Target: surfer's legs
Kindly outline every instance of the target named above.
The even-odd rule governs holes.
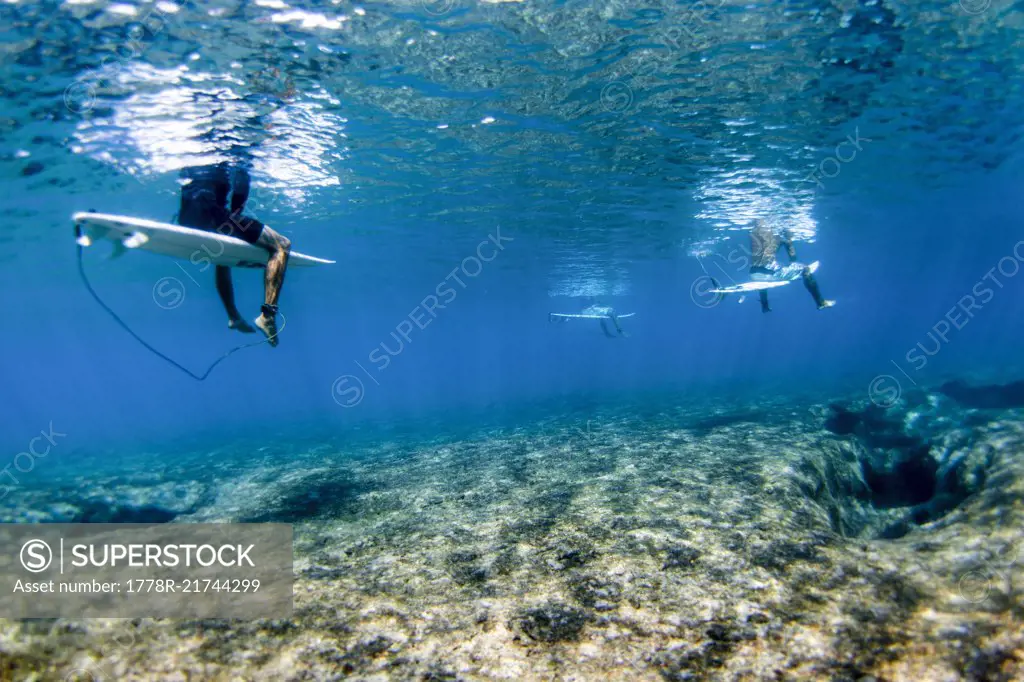
[[[215,271],[215,276],[216,288],[219,295],[230,320],[234,320],[240,317],[240,315],[235,304],[230,268],[226,266],[216,266]]]
[[[228,327],[248,334],[256,331],[242,318],[235,304],[232,279],[230,268],[226,266],[216,266],[215,271],[216,288],[229,318]]]
[[[265,305],[276,307],[283,283],[291,246],[290,240],[268,227],[264,228],[257,244],[268,249],[271,253],[265,272]]]
[[[768,295],[767,290],[763,289],[758,291],[762,312],[765,313],[771,312],[771,309],[769,305]]]
[[[284,279],[291,246],[290,240],[265,225],[256,244],[268,250],[270,254],[265,271],[265,303],[261,309],[261,315],[257,319],[255,323],[267,336],[271,345],[275,347],[278,343],[276,321],[277,305]]]
[[[616,315],[609,315],[608,317],[600,319],[600,325],[602,330],[607,337],[613,338],[617,336],[611,332],[606,322],[610,320],[613,324],[618,336],[624,337],[628,336],[622,328]]]
[[[623,329],[620,324],[617,316],[613,314],[610,314],[609,317],[613,323],[619,335],[625,337],[627,335]]]
[[[812,296],[819,310],[833,306],[836,302],[824,299],[819,289],[817,281],[809,268],[803,268],[802,277],[805,287]]]

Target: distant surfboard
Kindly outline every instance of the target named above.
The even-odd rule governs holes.
[[[802,266],[797,266],[799,269],[792,270],[792,276],[786,279],[774,280],[753,281],[745,282],[740,284],[712,289],[708,290],[708,293],[718,293],[722,294],[743,293],[774,288],[786,285],[802,276]],[[816,272],[820,264],[820,261],[816,261],[807,266],[811,273]]]
[[[609,319],[609,315],[589,314],[569,314],[549,313],[549,319]],[[628,313],[615,316],[619,319],[627,318],[635,315],[635,313]]]
[[[113,258],[124,254],[127,249],[139,249],[163,255],[192,261],[232,267],[264,268],[270,255],[268,251],[238,238],[214,232],[204,231],[173,224],[126,216],[87,212],[78,212],[73,215],[78,243],[82,246],[89,246],[102,239],[114,242]],[[336,262],[291,251],[288,266],[311,266]]]

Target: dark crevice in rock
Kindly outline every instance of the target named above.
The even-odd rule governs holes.
[[[460,550],[451,553],[446,558],[446,564],[455,582],[461,585],[469,585],[482,584],[490,578],[490,569],[481,562],[482,557],[478,552],[466,550]]]
[[[812,563],[827,563],[816,546],[808,542],[794,542],[786,540],[777,540],[766,546],[753,548],[751,554],[751,564],[772,570],[783,570],[793,562],[800,561]]]
[[[865,480],[872,493],[872,503],[880,509],[919,505],[929,501],[936,493],[938,464],[930,455],[930,447],[925,446],[907,451],[896,451],[895,456],[886,462],[866,460],[861,462]]]
[[[840,533],[862,534],[865,530],[881,538],[892,539],[903,537],[915,527],[938,520],[956,508],[969,496],[981,489],[986,479],[984,471],[965,471],[966,456],[951,456],[951,450],[968,451],[970,443],[959,443],[955,448],[923,435],[920,429],[908,433],[907,419],[894,408],[885,409],[873,404],[857,409],[835,402],[825,420],[825,428],[835,435],[851,438],[862,447],[856,448],[856,462],[860,472],[840,472],[838,479],[861,480],[865,489],[856,492],[849,486],[835,485],[836,476],[829,461],[825,462],[825,471],[815,470],[821,487],[827,487],[830,494],[823,502],[820,489],[809,495],[828,509],[834,530]],[[1012,391],[995,392],[1003,401]],[[972,393],[964,393],[960,396],[980,400]],[[856,520],[850,528],[844,521],[849,522],[852,515]],[[847,498],[852,491],[857,499]],[[923,401],[919,401],[913,408],[920,407]]]
[[[267,500],[259,511],[254,511],[243,516],[239,521],[252,523],[267,522],[279,522],[288,523],[317,518],[335,518],[351,511],[359,494],[366,492],[367,486],[357,484],[344,475],[332,478],[325,478],[319,474],[304,477],[284,485],[276,493],[274,499]]]
[[[589,618],[586,611],[560,603],[554,602],[548,604],[522,610],[512,619],[510,626],[521,631],[533,640],[548,643],[577,640]]]
[[[869,447],[886,449],[919,447],[924,444],[922,441],[905,433],[902,421],[890,418],[885,410],[873,404],[869,405],[862,410],[852,410],[839,403],[833,403],[830,407],[832,414],[825,420],[825,428],[837,435],[854,435]]]
[[[179,513],[154,505],[142,505],[118,504],[104,500],[94,499],[83,502],[78,512],[71,520],[72,523],[126,523],[159,524],[172,522]]]
[[[585,607],[593,608],[599,611],[613,610],[622,597],[622,586],[613,581],[597,575],[576,573],[570,576],[567,582],[571,592],[576,600]]]
[[[667,548],[665,559],[661,570],[674,569],[692,569],[697,563],[700,556],[700,552],[694,548],[682,546],[676,546]]]
[[[662,678],[672,682],[680,682],[692,680],[711,679],[715,671],[725,666],[734,650],[743,643],[757,638],[756,632],[752,629],[725,622],[717,622],[709,625],[704,632],[704,640],[701,645],[678,651],[664,651],[653,660]]]
[[[961,664],[963,678],[972,682],[1011,682],[1017,678],[1012,671],[1013,664],[1023,659],[1020,652],[1007,647],[994,644],[984,648],[972,648]]]

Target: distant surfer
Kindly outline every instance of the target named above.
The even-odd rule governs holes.
[[[823,299],[811,267],[798,262],[791,232],[787,229],[780,233],[768,226],[764,220],[757,219],[751,230],[751,250],[752,258],[750,270],[751,280],[759,282],[771,282],[792,280],[800,275],[806,288],[814,299],[819,310],[834,306],[836,301]],[[769,305],[767,289],[760,289],[759,294],[762,312],[766,313],[772,311]],[[785,266],[778,264],[777,253],[780,247],[785,247],[790,263]]]
[[[265,301],[254,323],[266,336],[271,346],[277,346],[277,304],[283,283],[291,246],[290,240],[259,221],[242,213],[249,194],[250,176],[246,168],[223,163],[213,165],[190,167],[181,170],[182,186],[178,223],[183,226],[236,237],[267,250],[270,254],[265,270]],[[255,333],[255,329],[243,319],[235,304],[230,267],[217,265],[215,275],[216,287],[229,318],[228,328],[247,333]],[[230,192],[230,210],[228,202]]]
[[[585,308],[578,314],[549,313],[549,322],[559,321],[564,322],[570,319],[598,319],[602,330],[608,338],[622,337],[629,337],[623,329],[619,321],[620,317],[628,317],[634,314],[630,313],[621,316],[615,313],[612,307],[598,304],[594,304]],[[612,323],[617,333],[613,334],[609,328],[608,322]]]

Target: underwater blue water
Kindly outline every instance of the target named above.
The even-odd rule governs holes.
[[[1024,11],[1010,0],[6,0],[0,11],[0,514],[10,523],[287,523],[293,535],[293,611],[270,619],[0,619],[0,677],[158,679],[1020,679],[1020,593],[1024,369],[1020,342],[1024,279]],[[112,260],[112,242],[77,247],[72,214],[89,210],[173,222],[185,168],[220,162],[247,167],[253,181],[246,211],[289,238],[296,251],[337,261],[286,272],[277,348],[229,329],[210,267],[134,249]],[[762,313],[756,295],[718,297],[707,290],[751,280],[751,229],[757,220],[793,235],[798,261],[818,264],[817,283],[834,306],[819,311],[799,280],[770,291],[771,313]],[[251,321],[264,301],[261,270],[234,271],[237,307]],[[596,320],[556,320],[595,306],[614,307],[627,334],[609,338]]]
[[[181,439],[359,438],[363,427],[423,422],[424,436],[441,426],[516,419],[517,409],[552,410],[718,393],[781,395],[867,388],[879,374],[926,384],[973,372],[1011,375],[1020,365],[1021,285],[1013,248],[1024,236],[1021,143],[1020,13],[1009,4],[888,2],[709,3],[705,5],[624,2],[398,3],[174,8],[153,32],[153,4],[6,4],[0,13],[5,30],[0,168],[4,181],[0,290],[4,293],[0,364],[3,410],[0,451],[13,454],[49,424],[66,435],[67,452],[170,445]],[[195,382],[141,347],[92,300],[78,276],[70,215],[88,209],[168,221],[177,209],[177,170],[186,165],[222,159],[249,160],[255,185],[248,210],[290,238],[298,251],[337,260],[337,265],[288,271],[280,306],[288,322],[279,347],[246,348],[224,361],[205,382]],[[247,338],[228,331],[209,271],[144,252],[108,262],[103,244],[84,251],[85,270],[97,293],[142,337],[196,373]],[[799,282],[771,293],[773,313],[761,314],[755,299],[696,305],[692,288],[705,273],[744,282],[745,227],[757,216],[797,230],[800,259],[821,261],[818,282],[836,307],[818,312]],[[636,316],[623,321],[630,338],[607,339],[593,321],[550,324],[548,312],[579,312],[589,296]],[[415,327],[382,369],[381,343],[396,351],[396,330],[446,279],[456,296],[423,328]],[[1008,256],[983,305],[938,343],[935,325]],[[263,293],[260,272],[235,272],[235,290],[244,316],[255,317]],[[460,286],[449,275],[499,232],[505,248]],[[138,37],[129,57],[102,63],[131,37]],[[907,358],[919,342],[931,351],[921,369]],[[835,149],[855,135],[868,141]]]

